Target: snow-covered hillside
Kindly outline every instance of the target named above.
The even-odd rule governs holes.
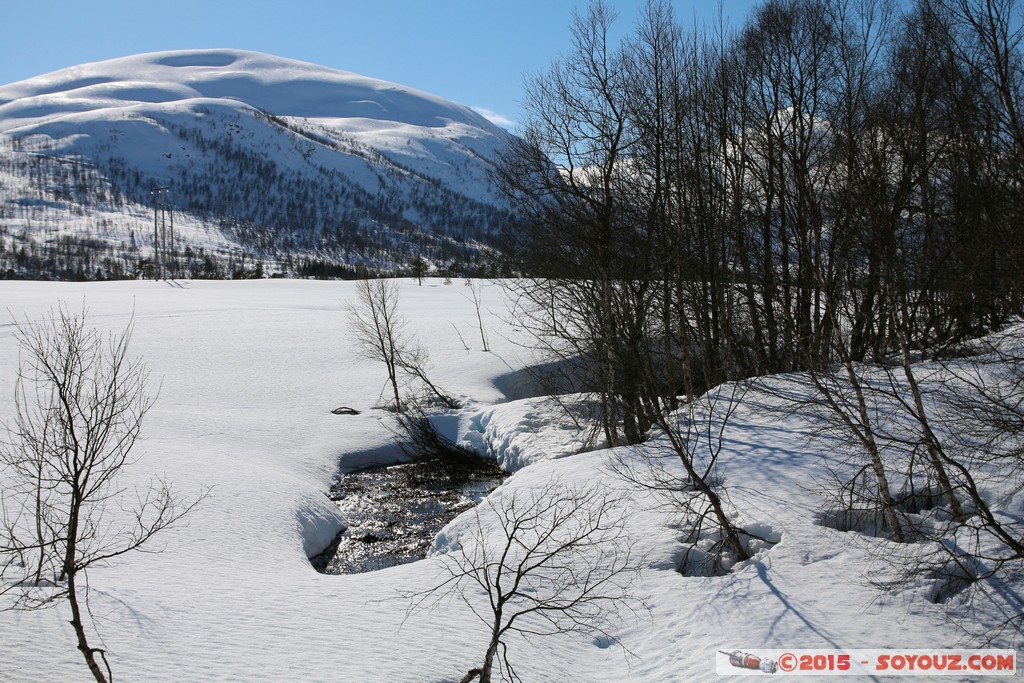
[[[428,589],[445,578],[442,553],[474,542],[474,512],[464,513],[439,534],[435,557],[363,575],[318,575],[306,558],[327,544],[344,521],[325,493],[340,467],[360,465],[395,457],[387,412],[378,409],[387,373],[354,352],[342,304],[355,296],[353,283],[299,281],[74,284],[0,283],[0,299],[9,311],[0,322],[0,421],[12,419],[14,379],[19,360],[10,317],[36,319],[61,300],[77,311],[85,302],[93,325],[118,330],[134,317],[133,352],[140,354],[160,386],[159,399],[147,417],[138,460],[127,471],[126,490],[162,476],[185,498],[213,487],[185,525],[163,533],[159,554],[129,554],[89,573],[89,607],[118,681],[457,681],[483,658],[488,631],[458,598],[410,615],[400,592]],[[601,450],[575,454],[577,435],[555,410],[534,398],[507,401],[498,388],[529,362],[518,330],[502,321],[503,297],[498,285],[483,286],[484,322],[494,351],[480,349],[475,309],[462,284],[421,286],[403,281],[399,306],[429,354],[431,378],[467,405],[457,413],[460,438],[519,470],[491,495],[496,501],[555,482],[589,483],[631,494],[632,515],[625,528],[645,562],[633,592],[647,607],[611,630],[623,645],[586,633],[510,641],[509,656],[524,681],[715,681],[717,652],[737,648],[807,649],[948,648],[963,644],[963,635],[943,605],[930,603],[925,584],[889,599],[869,583],[890,541],[838,531],[816,522],[822,502],[817,489],[832,449],[799,414],[766,413],[757,400],[742,400],[725,430],[719,468],[739,523],[778,543],[723,576],[685,577],[675,570],[685,546],[677,511],[609,474],[609,461],[639,462],[643,449]],[[88,676],[63,608],[30,613],[0,612],[0,680],[26,682],[84,680]],[[344,405],[364,411],[358,415],[332,415],[331,409]],[[486,603],[486,595],[468,592],[466,598]]]
[[[100,218],[119,213],[113,240],[92,229],[78,235],[116,243],[133,237],[144,247],[153,226],[135,216],[151,204],[151,189],[166,186],[181,224],[201,224],[251,254],[270,259],[314,255],[354,265],[361,262],[373,266],[403,264],[412,253],[443,263],[472,261],[508,222],[507,210],[487,180],[490,166],[509,140],[509,134],[466,107],[406,87],[345,72],[260,53],[224,49],[151,53],[73,67],[0,87],[0,214],[6,234],[58,232],[72,215]],[[225,245],[181,234],[178,249],[204,247],[223,254]]]

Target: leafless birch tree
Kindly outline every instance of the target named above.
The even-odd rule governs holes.
[[[362,279],[356,285],[356,301],[347,305],[348,315],[357,347],[365,358],[382,362],[387,370],[389,383],[392,389],[395,410],[400,412],[404,406],[400,395],[398,374],[401,366],[401,357],[409,345],[406,321],[398,311],[398,286],[395,281],[384,279]]]
[[[104,650],[90,644],[82,607],[88,588],[86,571],[148,544],[156,534],[182,519],[199,501],[183,501],[164,481],[154,481],[131,497],[120,477],[132,460],[132,452],[154,398],[147,390],[150,375],[141,361],[128,355],[132,327],[108,336],[86,326],[86,313],[75,314],[62,307],[37,323],[15,323],[22,357],[15,393],[15,418],[0,449],[0,459],[10,483],[4,492],[0,538],[0,595],[7,599],[5,609],[35,609],[67,601],[78,647],[97,682],[111,681],[111,669]]]
[[[399,390],[400,377],[403,373],[419,381],[430,399],[450,409],[458,408],[460,403],[427,376],[428,355],[408,330],[408,322],[399,310],[399,287],[396,281],[384,279],[365,279],[358,282],[356,300],[347,306],[349,320],[357,347],[365,358],[382,362],[388,371],[388,381],[393,393],[395,412],[402,412],[407,406]]]
[[[446,578],[428,591],[408,595],[412,610],[428,608],[456,596],[466,604],[489,631],[489,641],[481,666],[470,670],[462,680],[466,683],[479,676],[481,683],[491,682],[496,664],[509,680],[519,680],[508,658],[507,641],[514,634],[529,638],[576,632],[601,635],[614,642],[615,637],[609,632],[623,615],[634,614],[643,606],[631,593],[631,583],[642,565],[624,529],[625,513],[621,500],[600,487],[572,487],[552,482],[538,490],[519,489],[490,496],[475,512],[475,525],[468,538],[459,539],[460,547],[441,557]]]

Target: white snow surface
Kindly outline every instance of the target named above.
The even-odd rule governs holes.
[[[60,149],[92,156],[99,150],[116,149],[137,167],[159,176],[165,166],[194,164],[201,154],[170,135],[158,120],[189,120],[209,113],[259,110],[290,121],[343,145],[346,140],[380,151],[407,169],[442,179],[459,175],[458,186],[469,196],[490,195],[485,168],[478,168],[472,159],[493,157],[508,139],[508,133],[468,107],[416,89],[323,66],[262,53],[235,49],[207,49],[147,53],[75,66],[0,87],[0,132],[22,137],[39,134]],[[374,182],[359,159],[341,159],[317,149],[315,161],[336,166],[367,185]],[[251,129],[234,131],[243,137],[256,135],[268,155],[286,161],[289,155],[274,152],[281,142],[244,120],[238,123]]]
[[[355,295],[352,282],[247,281],[237,282],[0,283],[0,420],[11,421],[18,352],[10,319],[37,319],[62,300],[74,311],[87,306],[91,324],[118,331],[134,318],[133,351],[142,357],[159,384],[159,398],[146,419],[137,460],[126,473],[125,486],[142,485],[162,476],[186,499],[209,487],[210,493],[183,524],[154,540],[161,552],[128,554],[89,572],[91,623],[119,681],[456,681],[481,661],[487,642],[487,630],[458,599],[412,614],[398,592],[426,589],[441,581],[442,557],[360,575],[319,575],[306,559],[327,544],[345,522],[326,493],[339,468],[386,461],[395,457],[383,402],[384,369],[358,356],[348,334],[344,303]],[[721,472],[740,523],[781,541],[723,577],[685,578],[674,570],[683,550],[673,510],[657,506],[646,492],[634,491],[629,530],[647,560],[634,592],[649,608],[614,632],[622,646],[579,634],[510,641],[509,656],[524,681],[715,681],[716,650],[741,648],[943,648],[959,646],[961,637],[941,608],[918,596],[886,600],[868,584],[871,553],[886,544],[814,524],[820,502],[811,489],[827,449],[807,438],[801,420],[763,413],[754,402],[741,405],[727,431]],[[523,367],[527,354],[506,321],[499,285],[484,285],[486,323],[493,351],[479,349],[475,310],[461,284],[401,282],[401,308],[432,359],[429,376],[467,404],[452,420],[460,438],[517,470],[493,496],[559,481],[626,486],[608,475],[608,456],[635,457],[631,450],[580,452],[565,421],[539,399],[503,403],[502,377]],[[87,680],[64,605],[43,612],[0,612],[0,680],[25,682]],[[439,552],[471,539],[475,518],[470,510],[438,534]],[[330,414],[342,404],[364,411],[355,417]]]
[[[407,87],[309,63],[256,52],[227,49],[148,53],[67,68],[0,87],[0,118],[9,121],[23,119],[57,118],[77,111],[129,107],[142,103],[165,103],[207,98],[239,100],[282,116],[378,119],[396,121],[418,126],[444,126],[450,121],[489,128],[484,118],[470,109]]]

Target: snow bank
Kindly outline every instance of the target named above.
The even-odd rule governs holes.
[[[592,429],[583,422],[587,398],[584,394],[559,397],[539,397],[510,402],[478,411],[468,417],[467,423],[460,434],[460,444],[497,461],[502,468],[511,473],[543,460],[565,457],[592,447],[596,437]]]

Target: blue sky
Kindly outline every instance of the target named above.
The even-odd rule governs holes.
[[[568,26],[573,9],[585,10],[587,2],[572,0],[94,0],[5,0],[0,14],[6,27],[0,45],[0,85],[73,65],[158,50],[223,47],[256,50],[346,70],[412,87],[494,113],[512,125],[519,118],[524,74],[540,72],[570,46]],[[678,0],[672,4],[680,21],[717,16],[717,2]],[[618,25],[625,34],[634,26],[645,0],[608,0],[619,13]],[[723,0],[723,13],[741,21],[755,0]]]

